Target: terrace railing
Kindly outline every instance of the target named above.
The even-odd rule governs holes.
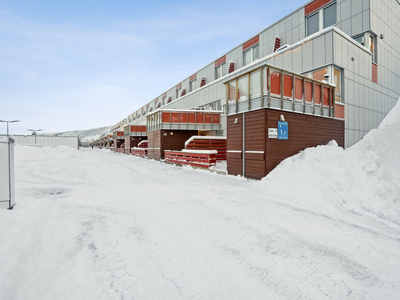
[[[148,132],[162,129],[175,130],[220,130],[221,126],[220,121],[220,116],[223,111],[214,111],[208,110],[204,111],[200,110],[190,110],[163,109],[156,111],[152,114],[147,116],[147,128]]]
[[[335,117],[335,103],[334,99],[335,91],[335,85],[323,81],[319,81],[311,78],[266,64],[258,67],[225,82],[226,88],[226,106],[228,115],[264,107],[312,114],[330,117]]]

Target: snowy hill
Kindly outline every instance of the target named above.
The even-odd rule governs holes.
[[[65,132],[47,133],[44,135],[61,136],[79,136],[79,138],[82,142],[95,140],[99,138],[103,133],[108,133],[111,126],[105,126],[107,127],[103,127],[85,130],[69,131]]]
[[[328,145],[308,149],[284,161],[262,181],[256,181],[170,165],[146,159],[114,153],[108,150],[88,149],[15,147],[17,206],[11,211],[0,209],[0,291],[2,299],[217,299],[241,300],[290,299],[400,299],[400,113],[400,100],[380,126],[351,148],[344,150],[332,142]]]

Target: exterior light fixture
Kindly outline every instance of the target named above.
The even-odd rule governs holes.
[[[32,131],[32,135],[36,136],[35,137],[35,145],[36,143],[36,139],[37,133],[38,131],[42,131],[42,129],[38,129],[36,130],[32,129],[28,129],[28,131]]]
[[[7,124],[7,137],[9,137],[9,123],[21,122],[19,120],[15,120],[11,121],[0,120],[0,122],[8,123]]]

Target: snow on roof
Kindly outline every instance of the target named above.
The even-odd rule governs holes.
[[[218,140],[222,139],[226,139],[226,137],[218,136],[192,136],[192,137],[188,139],[185,143],[185,147],[194,139],[218,139]]]
[[[218,153],[217,150],[198,150],[186,149],[182,149],[182,152],[189,153],[207,154],[216,154]]]

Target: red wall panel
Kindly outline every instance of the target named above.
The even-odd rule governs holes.
[[[307,15],[317,10],[328,3],[332,1],[333,0],[316,0],[306,6],[305,9],[305,15]]]

